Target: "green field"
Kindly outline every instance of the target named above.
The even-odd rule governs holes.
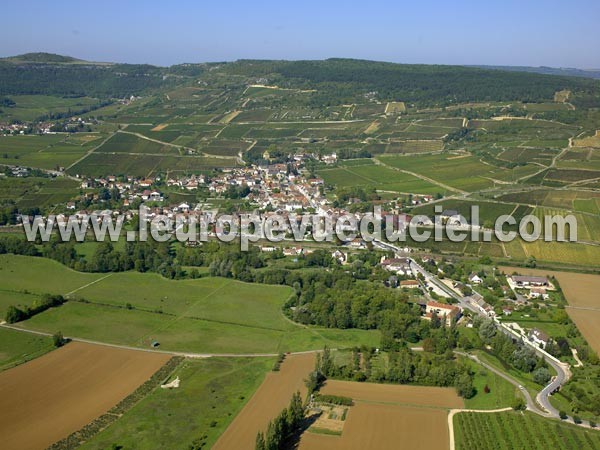
[[[11,95],[10,97],[16,104],[9,108],[2,108],[0,115],[0,121],[10,122],[14,120],[19,121],[33,121],[41,116],[53,113],[64,113],[70,110],[77,111],[97,104],[99,100],[88,97],[64,97],[41,95]]]
[[[126,153],[159,154],[166,154],[171,153],[178,154],[177,148],[175,147],[162,144],[146,139],[141,138],[135,135],[122,132],[115,134],[95,151],[98,153]]]
[[[562,449],[585,450],[593,450],[600,447],[600,431],[587,430],[553,420],[540,417],[532,413],[503,412],[499,413],[458,413],[454,418],[456,448],[462,450],[482,449],[480,450],[495,449],[510,450],[514,449],[533,450]]]
[[[374,187],[378,190],[402,193],[433,194],[446,191],[443,188],[409,174],[404,173],[387,167],[373,164],[369,161],[363,165],[355,164],[337,168],[320,170],[318,174],[329,184],[343,187],[356,186]]]
[[[16,331],[0,327],[0,371],[14,367],[14,366],[28,361],[38,357],[54,349],[52,339],[48,337]]]
[[[496,184],[494,180],[504,181],[510,179],[513,175],[511,170],[484,164],[476,157],[468,155],[462,156],[439,154],[438,155],[416,156],[378,156],[380,160],[387,165],[422,175],[457,189],[471,192],[492,187]]]
[[[84,174],[90,176],[125,175],[144,177],[163,170],[165,171],[186,173],[208,171],[217,167],[232,167],[237,165],[233,159],[221,159],[199,156],[152,155],[138,154],[108,154],[94,152],[67,171],[71,174]]]
[[[281,307],[292,291],[289,287],[242,283],[229,279],[208,277],[194,280],[171,281],[154,274],[142,274],[134,272],[107,274],[85,274],[73,271],[53,261],[41,258],[1,255],[0,260],[0,273],[4,289],[21,292],[66,294],[73,291],[73,297],[80,299],[46,311],[18,325],[26,328],[53,333],[60,329],[65,335],[131,346],[148,347],[152,341],[159,341],[162,349],[203,353],[272,353],[320,349],[326,344],[335,347],[348,347],[362,343],[373,346],[379,345],[379,331],[343,330],[300,326],[283,317]]]
[[[42,208],[67,202],[77,196],[78,192],[78,183],[73,180],[65,178],[46,178],[28,177],[26,178],[0,178],[0,202],[5,201],[14,201],[17,206],[21,208],[33,208],[37,207]]]
[[[263,380],[265,374],[273,364],[273,358],[210,358],[201,360],[186,360],[175,372],[171,378],[179,377],[181,381],[180,388],[170,390],[156,389],[113,424],[101,432],[80,448],[87,450],[111,448],[115,443],[126,449],[187,448],[195,440],[204,437],[202,441],[209,449],[227,427]]]
[[[61,167],[66,167],[76,161],[101,142],[102,135],[93,133],[83,133],[75,135],[58,134],[37,136],[37,135],[0,136],[0,163],[45,169],[55,170]]]
[[[468,365],[474,374],[473,384],[475,388],[476,392],[475,396],[469,399],[465,399],[465,408],[470,409],[497,409],[511,406],[516,396],[520,396],[519,391],[515,386],[493,372],[470,360],[462,359]],[[489,393],[484,392],[486,385],[489,389]]]

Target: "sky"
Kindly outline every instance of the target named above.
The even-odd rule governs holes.
[[[590,68],[600,69],[600,0],[557,1],[553,0],[455,1],[402,0],[292,1],[202,1],[108,0],[97,2],[32,0],[27,2],[13,2],[6,8],[0,33],[0,57],[40,51],[72,56],[86,60],[170,65],[187,62],[228,61],[244,58],[261,59],[320,59],[342,57],[409,63],[477,65],[515,65]]]

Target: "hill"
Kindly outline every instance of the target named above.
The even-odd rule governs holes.
[[[600,79],[600,69],[588,69],[566,68],[557,68],[542,66],[538,67],[524,66],[487,66],[471,66],[484,69],[523,72],[535,73],[549,75],[553,75],[599,79]]]
[[[35,52],[33,53],[29,53],[3,58],[0,59],[2,61],[6,61],[16,63],[80,63],[85,61],[68,56],[42,52]]]

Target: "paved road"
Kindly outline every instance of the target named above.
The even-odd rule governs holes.
[[[528,398],[528,408],[541,415],[547,417],[559,418],[559,411],[549,402],[549,395],[567,382],[571,375],[568,364],[559,362],[554,358],[550,357],[532,344],[525,340],[519,334],[518,338],[522,339],[525,344],[530,346],[540,356],[555,370],[557,374],[536,396],[536,400],[545,412],[539,409],[532,399]],[[446,293],[452,298],[456,300],[463,309],[467,309],[480,316],[489,318],[467,299],[440,281],[438,277],[432,274],[422,267],[414,259],[410,258],[412,269],[421,274],[429,284],[434,285]],[[399,252],[400,249],[392,245],[379,241],[373,243],[383,249]],[[498,330],[514,338],[516,337],[511,330],[501,324],[499,321],[495,320]],[[573,418],[569,418],[568,421],[573,422]],[[530,394],[526,393],[526,397]]]

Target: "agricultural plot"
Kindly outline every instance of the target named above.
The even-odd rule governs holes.
[[[353,111],[353,117],[357,118],[361,118],[376,115],[380,115],[384,114],[386,109],[387,105],[382,103],[368,103],[366,104],[360,104],[356,105]]]
[[[295,392],[300,391],[302,395],[306,395],[306,388],[304,382],[310,371],[314,369],[314,354],[288,355],[280,368],[280,372],[269,372],[256,392],[219,439],[212,448],[216,450],[243,449],[253,449],[258,431],[265,431],[269,422],[280,413],[283,408],[287,407],[292,396]]]
[[[371,164],[364,165],[354,165],[350,167],[340,167],[333,169],[324,169],[318,172],[320,176],[324,179],[326,183],[342,187],[349,186],[365,186],[374,187],[378,190],[402,193],[410,193],[433,194],[444,191],[444,189],[429,182],[409,174],[404,173],[390,168]]]
[[[236,115],[231,122],[236,123],[261,122],[267,122],[273,114],[273,110],[269,109],[255,109],[251,110],[243,111]]]
[[[248,142],[236,140],[215,140],[209,143],[208,145],[201,147],[201,151],[208,154],[219,156],[234,157],[241,153],[243,153],[247,150],[250,145]]]
[[[183,156],[167,155],[163,156],[139,154],[108,154],[94,152],[68,170],[69,174],[82,174],[90,176],[126,175],[142,177],[149,176],[155,172],[164,171],[188,173],[205,172],[217,167],[233,167],[238,165],[233,159],[214,158],[201,156]]]
[[[253,394],[273,364],[273,358],[209,358],[187,360],[172,374],[170,380],[177,378],[181,379],[180,388],[169,390],[157,389],[126,413],[117,421],[82,446],[82,450],[104,450],[117,443],[125,448],[135,448],[143,450],[152,450],[156,448],[186,448],[194,441],[199,441],[210,448],[224,431]]]
[[[394,154],[400,153],[409,154],[435,152],[443,150],[443,141],[439,140],[408,140],[404,141],[397,141],[391,142],[385,146],[385,153]]]
[[[567,139],[575,135],[578,130],[578,127],[550,121],[521,119],[513,118],[514,119],[496,120],[469,120],[469,128],[483,131],[477,135],[480,140],[498,142],[509,141],[513,141],[517,139],[531,140],[536,139],[552,140],[557,139]]]
[[[11,95],[10,99],[15,102],[14,106],[7,108],[2,108],[0,115],[1,121],[9,123],[13,121],[33,121],[45,115],[60,113],[65,113],[71,110],[78,111],[98,104],[98,100],[90,97],[76,97],[72,98],[41,95]]]
[[[4,372],[0,373],[0,433],[5,447],[26,449],[45,448],[72,433],[106,412],[148,379],[171,358],[167,355],[147,353],[73,342],[44,356]]]
[[[594,134],[596,135],[581,138],[572,140],[575,147],[585,147],[600,148],[600,129]]]
[[[14,201],[19,208],[33,208],[37,207],[42,208],[66,202],[77,196],[78,192],[78,183],[73,180],[65,178],[43,178],[30,177],[16,179],[12,178],[0,179],[0,202],[5,201]]]
[[[503,161],[514,163],[535,163],[545,165],[550,165],[555,157],[560,153],[560,147],[552,148],[544,148],[532,147],[528,142],[520,145],[503,149],[497,156],[497,158]]]
[[[113,136],[95,151],[95,153],[110,153],[143,154],[161,154],[172,153],[179,154],[178,149],[175,147],[162,144],[127,133],[117,133]]]
[[[5,328],[0,328],[0,371],[9,369],[17,365],[34,359],[54,349],[53,340],[49,337],[20,332]]]
[[[51,135],[33,136],[29,135],[21,136],[0,136],[0,163],[46,169],[55,170],[61,167],[65,167],[74,162],[95,146],[100,143],[101,135],[96,134],[68,135]]]
[[[516,209],[514,205],[498,203],[469,201],[461,200],[446,200],[435,205],[429,205],[421,206],[412,209],[412,214],[422,214],[431,217],[435,216],[435,206],[439,206],[444,210],[455,210],[461,215],[470,223],[472,223],[472,208],[476,205],[479,209],[479,223],[489,228],[493,225],[498,217],[511,214]],[[513,214],[517,221],[529,211],[517,211],[521,215]]]
[[[476,413],[466,412],[455,415],[454,420],[456,443],[456,448],[461,450],[482,449],[504,449],[543,450],[551,448],[572,450],[587,449],[592,450],[600,447],[600,432],[593,430],[587,430],[571,425],[540,417],[530,412],[520,413],[509,411],[498,413]]]
[[[388,385],[328,380],[321,392],[327,395],[336,395],[353,398],[355,405],[349,408],[341,436],[335,436],[306,432],[301,436],[299,448],[311,450],[324,449],[363,449],[367,448],[388,449],[397,449],[399,441],[410,448],[420,449],[447,448],[449,444],[447,414],[449,408],[463,408],[463,402],[452,389],[444,388],[397,385]],[[427,433],[422,432],[422,423],[427,423]]]
[[[496,180],[512,176],[509,169],[501,168],[488,165],[481,162],[475,157],[470,155],[443,155],[414,156],[399,157],[389,156],[382,156],[378,157],[384,164],[401,169],[417,173],[457,189],[468,191],[476,191],[494,186]]]
[[[133,272],[110,274],[85,274],[73,271],[53,261],[41,258],[1,255],[0,260],[0,274],[3,288],[17,292],[25,289],[36,294],[47,293],[67,294],[72,292],[72,296],[86,301],[69,301],[63,306],[46,311],[19,325],[25,328],[53,333],[59,329],[66,335],[112,343],[138,346],[148,348],[153,340],[161,342],[161,348],[201,353],[276,353],[280,351],[312,350],[322,348],[325,344],[337,347],[346,347],[358,344],[375,345],[379,342],[379,332],[372,330],[344,330],[300,327],[283,318],[281,307],[292,291],[287,287],[241,283],[229,279],[215,278],[175,281],[164,279],[155,274],[142,274]]]
[[[600,171],[594,170],[560,169],[562,170],[552,169],[546,173],[544,177],[544,181],[554,181],[562,183],[567,184],[584,181],[585,180],[593,180],[600,179]]]

